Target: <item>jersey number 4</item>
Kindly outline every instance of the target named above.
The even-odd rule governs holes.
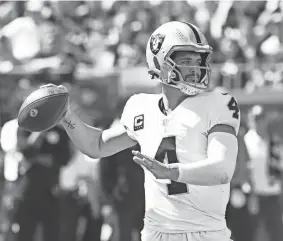
[[[228,106],[229,110],[233,111],[233,118],[238,119],[239,119],[239,114],[240,110],[238,105],[237,102],[234,97],[231,97],[230,102],[229,100]],[[222,93],[222,95],[228,95],[228,93]]]
[[[176,149],[176,138],[177,137],[173,136],[172,137],[168,137],[164,138],[163,139],[156,154],[155,159],[163,163],[165,162],[166,155],[168,160],[168,164],[174,163],[178,163],[179,162],[177,158]],[[168,193],[169,195],[173,195],[185,193],[188,193],[188,189],[186,184],[173,181],[171,181],[171,183],[167,185]]]
[[[233,118],[239,119],[239,111],[240,111],[237,103],[234,97],[232,97],[228,104],[228,106],[229,110],[233,111]]]

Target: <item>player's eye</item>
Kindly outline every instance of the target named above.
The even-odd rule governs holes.
[[[181,64],[182,65],[187,65],[191,64],[191,61],[189,60],[184,60],[186,61],[182,61]]]
[[[181,62],[180,65],[188,65],[186,66],[190,65],[201,66],[201,61],[198,61],[194,63],[190,60],[185,60]]]

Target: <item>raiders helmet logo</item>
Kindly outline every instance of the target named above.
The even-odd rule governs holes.
[[[151,36],[150,43],[150,48],[153,54],[156,55],[160,50],[165,38],[165,35],[161,34],[158,34]]]

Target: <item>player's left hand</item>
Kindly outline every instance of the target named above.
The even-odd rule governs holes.
[[[170,170],[169,165],[161,163],[155,159],[149,157],[143,154],[142,154],[138,151],[132,151],[133,155],[134,155],[133,160],[138,164],[144,167],[148,170],[158,179],[170,179]]]

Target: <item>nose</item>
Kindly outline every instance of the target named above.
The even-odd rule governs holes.
[[[192,67],[190,73],[190,75],[193,75],[196,76],[194,75],[198,73],[198,70],[195,68],[197,67]]]

